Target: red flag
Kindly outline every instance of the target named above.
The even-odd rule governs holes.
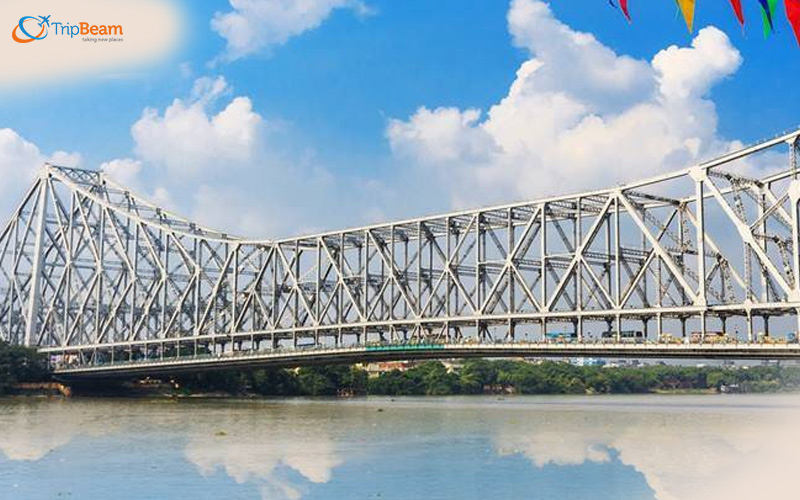
[[[628,8],[628,0],[620,0],[620,6],[625,16],[629,22],[633,22],[632,21]]]
[[[729,0],[735,12],[737,18],[741,26],[744,27],[745,21],[742,7],[741,0]]]
[[[792,27],[799,45],[800,43],[800,0],[785,0],[785,6],[787,17]]]

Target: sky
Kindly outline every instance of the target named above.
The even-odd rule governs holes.
[[[780,6],[774,35],[764,40],[757,1],[745,2],[746,28],[741,30],[727,2],[698,1],[694,34],[689,34],[672,1],[631,2],[632,24],[605,0],[458,0],[225,0],[194,2],[174,0],[113,0],[118,8],[151,9],[166,26],[153,35],[153,52],[122,65],[73,68],[86,54],[69,56],[69,65],[40,64],[43,72],[26,80],[27,66],[0,76],[0,208],[9,215],[44,161],[104,171],[146,197],[209,226],[249,237],[275,238],[600,187],[682,167],[800,125],[800,94],[792,88],[800,71],[800,51]]]

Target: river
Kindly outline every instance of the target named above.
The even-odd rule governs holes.
[[[800,396],[706,396],[491,397],[244,400],[151,400],[0,398],[0,499],[300,499],[533,499],[786,500],[799,498],[796,476],[800,462]]]

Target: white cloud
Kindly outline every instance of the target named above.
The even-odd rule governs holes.
[[[324,22],[335,9],[350,9],[361,15],[368,14],[369,10],[360,0],[229,0],[233,10],[225,13],[217,12],[211,22],[211,28],[227,40],[226,50],[222,57],[227,60],[233,60],[284,44],[291,38],[318,27]]]
[[[71,168],[79,167],[82,162],[82,154],[75,152],[55,151],[47,161],[53,165]]]
[[[370,195],[381,188],[379,184],[334,178],[320,163],[311,151],[296,152],[284,146],[282,133],[292,124],[273,125],[255,111],[248,97],[236,95],[223,77],[196,79],[187,97],[175,99],[164,111],[148,107],[131,129],[134,145],[135,157],[110,160],[100,167],[110,178],[172,211],[186,215],[201,224],[234,234],[256,238],[284,237],[327,227],[335,220],[340,224],[345,212],[359,222],[378,212],[371,208],[376,197]],[[346,193],[358,202],[347,204],[339,202]]]
[[[712,27],[701,30],[688,48],[671,47],[658,53],[650,63],[614,53],[590,34],[575,31],[555,18],[547,4],[537,0],[514,0],[508,14],[509,29],[515,44],[528,50],[532,57],[521,65],[507,95],[483,116],[478,109],[434,108],[421,107],[408,120],[391,120],[385,132],[394,154],[401,159],[407,159],[435,174],[454,204],[460,206],[572,192],[589,187],[599,187],[680,167],[730,148],[731,144],[718,137],[715,105],[705,96],[712,86],[736,71],[742,59],[725,34]]]
[[[6,209],[3,213],[7,217],[10,207],[7,201],[9,197],[19,199],[27,188],[44,162],[44,158],[37,146],[21,137],[16,131],[8,128],[0,129],[0,177],[2,181],[0,185],[0,200],[4,200],[3,204]]]
[[[177,176],[195,175],[209,169],[222,169],[252,160],[258,145],[259,127],[263,118],[253,111],[250,99],[246,97],[234,97],[217,115],[209,111],[214,103],[230,90],[224,77],[214,79],[202,78],[196,80],[189,99],[177,99],[162,113],[155,109],[147,108],[140,119],[132,126],[131,132],[136,144],[136,152],[143,160],[164,168],[170,174]]]
[[[42,152],[38,146],[19,135],[15,130],[8,128],[0,128],[0,183],[0,223],[4,223],[9,217],[42,168],[46,162],[61,166],[74,167],[80,163],[81,158],[80,154],[57,151],[49,155]]]
[[[101,164],[100,169],[114,181],[132,190],[139,188],[139,179],[142,169],[142,162],[131,158],[123,158],[121,159],[115,159]]]

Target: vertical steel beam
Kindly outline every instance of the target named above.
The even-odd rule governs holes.
[[[43,244],[45,227],[47,222],[47,206],[49,175],[45,170],[40,180],[36,212],[37,218],[36,223],[34,248],[32,258],[31,278],[28,290],[28,306],[24,344],[27,348],[34,345],[34,338],[38,333],[38,317],[41,299],[40,295],[41,279],[43,272]]]

